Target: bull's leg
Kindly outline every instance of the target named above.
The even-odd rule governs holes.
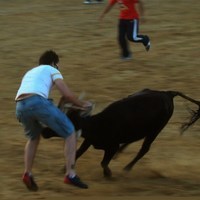
[[[125,148],[126,150],[126,147],[131,143],[125,143],[121,145],[118,150],[114,156],[113,160],[114,159],[117,158],[120,153],[122,153]]]
[[[76,160],[90,147],[91,143],[87,140],[85,139],[82,143],[78,150],[76,152]]]
[[[112,173],[109,167],[108,166],[115,153],[116,153],[119,148],[119,145],[115,145],[115,146],[110,147],[106,149],[105,150],[104,156],[102,161],[101,164],[101,165],[103,169],[103,173],[105,177],[111,177],[112,175]]]
[[[129,164],[124,167],[124,170],[129,171],[131,170],[134,165],[135,165],[137,161],[141,159],[149,150],[152,143],[156,137],[157,135],[156,136],[149,138],[150,137],[146,137],[140,150],[136,156]]]

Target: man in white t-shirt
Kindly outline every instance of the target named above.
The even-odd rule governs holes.
[[[58,69],[58,65],[59,59],[58,55],[54,51],[50,50],[42,54],[39,60],[39,66],[33,68],[27,72],[24,76],[22,80],[15,99],[16,103],[16,116],[18,120],[22,123],[24,127],[25,133],[28,138],[25,148],[24,160],[25,164],[25,170],[22,179],[24,183],[29,190],[36,191],[38,190],[38,186],[34,180],[32,173],[32,168],[37,149],[40,139],[40,135],[42,128],[42,124],[46,125],[52,129],[65,139],[65,144],[64,151],[66,159],[66,172],[64,182],[72,184],[81,188],[89,188],[86,184],[80,180],[80,178],[76,175],[75,168],[76,140],[75,131],[74,126],[68,117],[49,100],[48,101],[49,94],[53,85],[55,85],[67,102],[70,102],[84,109],[90,105],[90,102],[86,101],[82,101],[77,98],[65,83],[62,75]]]

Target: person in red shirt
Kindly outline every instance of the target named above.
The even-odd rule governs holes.
[[[130,59],[131,59],[131,53],[128,46],[127,39],[130,41],[138,43],[142,43],[145,47],[146,51],[149,51],[151,45],[150,42],[150,38],[146,35],[144,35],[138,34],[139,30],[139,20],[140,16],[143,17],[144,10],[143,3],[141,0],[109,0],[109,2],[102,14],[100,16],[100,20],[102,20],[105,14],[109,12],[113,6],[117,3],[119,6],[120,12],[119,16],[118,35],[118,40],[122,51],[121,56],[121,58],[125,60]],[[137,3],[138,7],[135,7]]]

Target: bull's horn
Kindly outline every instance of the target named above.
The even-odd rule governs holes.
[[[66,103],[64,106],[64,108],[71,108],[75,109],[84,110],[83,108],[72,104],[73,103]]]
[[[85,91],[82,91],[78,98],[79,100],[83,100],[86,95]]]

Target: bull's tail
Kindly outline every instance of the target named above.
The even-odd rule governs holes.
[[[181,129],[181,133],[182,135],[184,131],[185,131],[200,118],[200,101],[198,101],[192,98],[187,96],[180,92],[176,91],[169,91],[169,93],[172,97],[179,96],[197,105],[198,107],[198,108],[195,112],[194,110],[190,110],[191,116],[189,120],[189,122],[186,122],[182,124]]]

